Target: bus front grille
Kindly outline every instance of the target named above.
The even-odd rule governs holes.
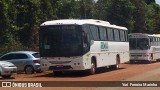
[[[59,67],[55,66],[51,66],[50,65],[49,70],[68,70],[73,68],[70,66],[65,66]]]
[[[48,61],[52,64],[59,64],[70,63],[72,61]]]

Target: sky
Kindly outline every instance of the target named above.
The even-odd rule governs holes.
[[[160,6],[160,0],[155,0],[157,4],[159,4]]]

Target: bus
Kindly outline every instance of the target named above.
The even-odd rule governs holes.
[[[160,35],[153,34],[151,35],[152,34],[136,33],[131,33],[133,34],[129,34],[129,38],[130,54],[130,62],[133,63],[136,61],[145,61],[149,63],[153,62],[151,61],[156,61],[160,59]]]
[[[95,74],[98,67],[111,67],[117,69],[119,68],[119,64],[122,63],[129,61],[129,51],[128,32],[128,28],[124,27],[113,25],[106,21],[90,19],[62,19],[64,20],[59,20],[47,21],[41,24],[39,34],[40,32],[40,50],[42,70],[53,70],[53,73],[56,73],[66,71],[79,71],[88,70],[90,74]]]

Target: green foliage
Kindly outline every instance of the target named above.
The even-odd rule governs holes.
[[[112,0],[98,0],[96,4],[95,5],[95,16],[94,17],[101,20],[107,20],[107,16],[109,12],[110,13],[109,11],[108,13],[108,10],[111,4]]]
[[[75,3],[76,5],[76,1],[74,0],[58,0],[56,3],[58,4],[56,5],[57,9],[56,12],[58,17],[60,18],[58,19],[65,19],[75,17],[72,15],[76,14],[74,12],[76,8]]]
[[[158,5],[154,3],[151,4],[146,7],[147,8],[146,17],[146,25],[148,32],[153,33],[160,33],[159,29],[158,31],[159,28],[158,28],[160,24],[157,23],[160,23],[159,19],[160,21],[160,9],[159,5]]]
[[[12,51],[24,50],[28,50],[26,46],[22,45],[20,41],[19,40],[14,38],[13,36],[9,36],[9,37],[7,42],[2,44],[0,48],[0,54]]]
[[[146,9],[147,3],[146,5],[145,0],[131,0],[131,1],[134,5],[136,8],[133,14],[133,18],[135,22],[134,25],[134,31],[132,32],[137,33],[146,33],[147,28],[146,27],[146,19],[145,21],[146,13]]]
[[[114,24],[127,27],[127,28],[130,30],[128,31],[133,30],[133,23],[134,23],[132,14],[133,14],[135,7],[129,0],[112,0],[112,2],[108,9],[108,13],[109,12],[107,16],[107,20],[113,24]]]
[[[69,19],[67,18],[74,19],[98,19],[108,21],[113,24],[124,26],[128,28],[130,33],[132,32],[139,33],[137,32],[148,33],[160,33],[160,6],[156,4],[155,5],[155,0],[96,0],[83,0],[0,0],[0,49],[0,53],[2,53],[14,50],[38,50],[39,37],[38,34],[40,24],[44,22],[49,20],[62,19]]]

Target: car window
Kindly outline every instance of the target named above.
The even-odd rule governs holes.
[[[29,57],[25,54],[9,54],[4,56],[0,59],[2,60],[6,60],[19,59],[25,59]]]
[[[0,59],[3,60],[10,60],[14,58],[14,54],[8,54],[4,56]]]
[[[25,54],[15,54],[14,60],[15,59],[25,59],[29,57]]]
[[[35,58],[40,58],[40,54],[39,53],[36,53],[32,54]]]

